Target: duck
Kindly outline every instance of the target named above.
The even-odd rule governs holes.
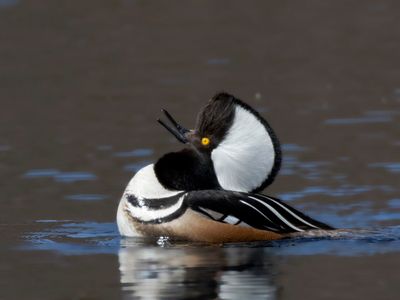
[[[211,98],[198,114],[194,129],[189,130],[179,124],[166,110],[162,110],[168,122],[158,119],[159,123],[180,142],[185,145],[183,149],[163,155],[154,163],[141,168],[129,182],[118,205],[117,218],[118,229],[121,235],[127,237],[154,237],[196,242],[215,243],[244,242],[274,240],[290,237],[292,233],[300,233],[315,230],[333,230],[331,226],[308,216],[277,198],[260,193],[273,183],[281,167],[282,155],[280,143],[276,134],[265,118],[247,103],[226,92],[220,92]]]

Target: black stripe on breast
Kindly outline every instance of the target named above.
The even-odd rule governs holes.
[[[157,218],[152,220],[146,221],[144,221],[129,214],[130,217],[139,223],[144,224],[160,224],[170,222],[178,218],[183,215],[186,212],[187,208],[187,207],[184,202],[181,207],[177,210],[171,214],[165,217],[161,218]]]
[[[159,209],[165,209],[176,204],[184,193],[185,192],[183,192],[170,197],[160,198],[149,198],[139,199],[133,195],[132,194],[126,195],[126,198],[128,202],[132,205],[136,207],[144,207],[156,210]]]
[[[144,208],[155,211],[167,209],[171,206],[177,203],[181,197],[186,193],[183,192],[176,195],[170,197],[162,198],[142,199],[138,199],[133,195],[126,195],[127,201],[132,205],[139,208]],[[174,220],[178,218],[185,213],[188,207],[184,200],[181,206],[176,210],[170,214],[166,216],[158,218],[153,219],[148,221],[145,221],[131,214],[129,210],[128,211],[130,217],[137,222],[144,224],[159,224],[169,222]]]

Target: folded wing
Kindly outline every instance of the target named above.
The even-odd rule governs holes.
[[[317,229],[334,229],[328,225],[313,219],[275,198],[259,194],[251,194],[238,192],[219,190],[204,190],[202,191],[193,191],[186,194],[184,200],[188,207],[216,221],[238,225],[246,224],[254,228],[272,231],[280,233],[286,233]]]

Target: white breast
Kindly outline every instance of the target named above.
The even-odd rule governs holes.
[[[173,191],[165,189],[160,183],[157,178],[154,171],[154,163],[141,169],[131,180],[128,184],[124,193],[132,195],[139,199],[150,199],[170,197],[180,193],[180,191]]]
[[[137,198],[138,200],[143,199],[157,199],[169,197],[179,194],[182,191],[171,191],[166,189],[161,185],[156,176],[154,170],[154,165],[152,164],[141,169],[131,180],[128,184],[120,201],[117,214],[117,223],[120,234],[124,236],[138,236],[139,234],[135,229],[129,218],[128,214],[137,219],[146,220],[154,219],[168,213],[172,213],[169,211],[160,211],[156,212],[150,211],[145,207],[140,208],[134,207],[127,201],[126,196],[131,195]]]

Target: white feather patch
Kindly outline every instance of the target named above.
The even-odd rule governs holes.
[[[173,191],[165,189],[160,183],[157,178],[154,171],[154,166],[155,165],[151,164],[141,169],[133,178],[132,178],[127,187],[124,194],[128,194],[133,195],[139,199],[141,198],[152,199],[170,197],[180,193],[183,191]]]
[[[233,225],[239,222],[240,222],[240,220],[233,216],[228,216],[224,219],[224,223],[225,222]]]
[[[260,186],[268,176],[273,168],[275,157],[275,153],[272,140],[268,132],[262,123],[249,111],[236,105],[233,123],[224,140],[212,152],[211,156],[219,183],[224,189],[245,192],[250,191]]]

